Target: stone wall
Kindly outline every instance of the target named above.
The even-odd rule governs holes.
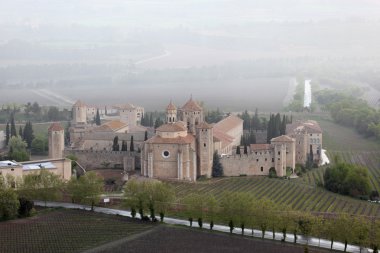
[[[78,159],[78,163],[82,166],[87,170],[95,169],[100,168],[116,168],[125,169],[129,171],[134,170],[137,168],[140,168],[140,154],[136,152],[124,151],[101,151],[79,150],[65,150],[65,156],[72,154]]]
[[[257,175],[268,175],[270,167],[275,167],[274,158],[274,153],[269,151],[264,153],[264,151],[260,156],[259,152],[257,155],[254,153],[248,155],[244,154],[240,155],[234,155],[226,156],[220,159],[224,169],[224,176]]]

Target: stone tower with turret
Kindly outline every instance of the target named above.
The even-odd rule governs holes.
[[[79,100],[73,105],[72,111],[73,117],[72,125],[76,126],[79,125],[84,125],[87,123],[87,119],[86,110],[87,110],[86,105]]]
[[[213,141],[213,127],[205,122],[202,122],[196,126],[196,134],[197,156],[197,167],[198,169],[197,174],[200,176],[212,177],[213,154],[214,150]]]
[[[182,108],[179,109],[179,118],[180,120],[185,122],[187,127],[188,131],[193,134],[196,134],[196,126],[204,121],[203,108],[196,102],[191,97],[185,104]]]
[[[48,136],[49,154],[49,158],[54,159],[63,158],[64,144],[64,130],[62,126],[58,123],[54,123],[49,127],[48,132]]]
[[[286,175],[286,171],[287,167],[294,169],[295,167],[296,156],[295,155],[295,139],[285,135],[284,135],[271,139],[271,145],[274,150],[274,167],[276,171],[276,173],[278,177],[282,177]]]
[[[176,107],[172,102],[171,100],[170,102],[166,109],[166,123],[175,123],[177,120],[177,109]]]

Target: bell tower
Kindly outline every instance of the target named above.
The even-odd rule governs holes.
[[[172,102],[171,100],[170,102],[166,109],[166,123],[175,123],[177,120],[177,109],[176,107]]]

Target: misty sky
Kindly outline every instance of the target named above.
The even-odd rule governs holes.
[[[242,0],[238,1],[224,0],[137,0],[130,1],[118,0],[10,0],[2,0],[0,11],[0,23],[7,24],[25,24],[36,28],[40,25],[47,24],[56,24],[65,25],[76,24],[95,25],[150,26],[167,26],[180,25],[192,27],[207,26],[263,21],[303,21],[333,19],[349,19],[356,18],[374,20],[380,20],[380,1],[376,0]]]

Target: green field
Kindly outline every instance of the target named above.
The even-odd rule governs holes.
[[[380,216],[380,204],[374,204],[366,201],[354,199],[330,192],[322,188],[317,186],[317,182],[323,182],[323,174],[326,167],[321,167],[305,173],[301,178],[291,180],[273,179],[265,177],[242,177],[215,179],[194,184],[176,182],[172,182],[180,199],[191,192],[211,193],[219,197],[223,191],[237,191],[248,192],[257,198],[267,197],[277,203],[282,203],[290,205],[297,210],[317,212],[347,212],[352,214],[372,216]],[[296,119],[313,119],[319,122],[323,130],[323,147],[328,151],[328,155],[331,160],[337,154],[346,162],[358,164],[368,167],[371,183],[373,189],[380,190],[380,143],[372,140],[363,138],[352,129],[338,125],[331,121],[327,115],[322,115],[300,114],[295,116]]]
[[[224,191],[247,192],[256,198],[266,198],[270,199],[276,203],[280,203],[289,205],[298,210],[316,212],[347,212],[353,214],[372,216],[380,216],[380,205],[358,200],[333,193],[316,186],[307,184],[299,180],[272,179],[260,176],[254,177],[237,177],[218,179],[214,179],[207,181],[195,183],[170,182],[175,188],[179,200],[188,194],[196,192],[201,193],[209,193],[214,195],[218,200]]]
[[[35,135],[40,134],[46,136],[47,136],[48,132],[48,129],[52,123],[53,122],[48,122],[46,123],[32,123],[34,134]],[[19,128],[21,125],[24,129],[25,124],[15,124],[16,126],[17,134],[19,130]],[[1,130],[5,131],[6,128],[6,124],[0,124],[0,132]],[[66,126],[67,122],[61,122],[61,124],[63,127]]]
[[[125,217],[101,214],[80,210],[74,210],[58,209],[38,214],[37,216],[25,219],[21,219],[4,222],[0,222],[0,252],[78,252],[93,248],[108,242],[131,236],[151,229],[156,226],[152,223],[145,223]]]

